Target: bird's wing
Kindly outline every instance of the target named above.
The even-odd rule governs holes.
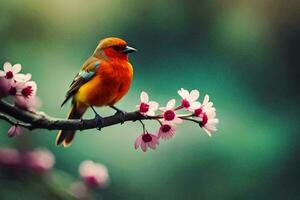
[[[66,94],[66,97],[61,106],[62,106],[77,92],[80,87],[91,79],[95,74],[97,70],[100,66],[100,60],[94,57],[90,57],[83,65],[82,69],[80,71],[74,78]]]

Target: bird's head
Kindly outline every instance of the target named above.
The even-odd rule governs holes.
[[[110,38],[106,38],[100,41],[94,53],[94,55],[99,56],[104,56],[108,58],[109,59],[128,59],[128,54],[137,51],[136,49],[131,47],[127,45],[126,41],[123,40],[119,38],[113,37],[108,37]]]

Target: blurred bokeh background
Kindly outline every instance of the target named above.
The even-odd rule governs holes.
[[[134,140],[142,131],[139,123],[128,123],[103,129],[102,131],[92,130],[78,133],[72,147],[65,149],[54,145],[56,131],[37,130],[25,133],[22,137],[10,139],[5,135],[10,125],[0,120],[0,147],[14,147],[22,150],[38,147],[46,148],[54,154],[56,161],[51,178],[44,180],[11,176],[4,178],[5,172],[0,172],[0,199],[59,199],[54,193],[68,188],[70,184],[78,179],[78,165],[84,160],[88,159],[105,164],[109,170],[111,182],[109,187],[98,191],[98,199],[143,199],[147,200],[162,199],[299,199],[300,176],[298,172],[300,167],[299,103],[300,9],[300,1],[272,0],[210,1],[188,0],[143,1],[137,0],[90,1],[76,0],[71,1],[63,0],[42,1],[34,0],[0,0],[0,62],[22,63],[24,73],[30,72],[38,85],[38,95],[43,103],[41,110],[52,116],[64,118],[69,107],[59,108],[71,80],[86,59],[90,56],[100,39],[109,36],[116,36],[126,39],[130,45],[135,47],[140,51],[130,57],[135,69],[134,81],[131,90],[118,107],[128,111],[133,111],[138,103],[140,91],[145,90],[163,106],[169,99],[175,97],[179,100],[177,90],[182,87],[189,89],[200,89],[202,99],[207,92],[216,106],[219,120],[218,131],[213,137],[209,137],[196,125],[188,122],[179,127],[174,139],[161,143],[157,150],[144,153],[133,149]],[[97,109],[103,116],[113,114],[109,108]],[[154,131],[158,124],[147,122],[148,129]],[[52,192],[46,192],[41,185],[48,185]],[[93,113],[89,112],[84,117],[93,117]],[[64,194],[59,197],[69,199],[68,195]]]

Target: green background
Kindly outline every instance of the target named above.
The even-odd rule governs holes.
[[[56,160],[52,178],[44,180],[55,191],[67,189],[72,181],[78,180],[78,165],[84,160],[88,159],[105,164],[109,170],[111,178],[110,187],[97,191],[98,199],[207,199],[299,199],[299,170],[300,164],[299,149],[300,143],[298,115],[299,107],[299,79],[300,3],[296,1],[277,0],[263,1],[259,0],[245,1],[154,0],[150,1],[131,0],[125,1],[111,1],[57,0],[49,1],[27,0],[0,1],[0,62],[22,63],[24,73],[30,72],[38,85],[38,95],[43,103],[41,110],[52,116],[65,118],[69,105],[59,108],[70,82],[85,60],[90,56],[100,39],[110,36],[122,37],[132,46],[138,49],[138,53],[130,55],[130,59],[135,71],[133,84],[128,94],[117,106],[128,111],[133,111],[139,102],[139,95],[142,90],[147,91],[152,99],[157,100],[163,107],[170,98],[180,99],[176,91],[181,88],[200,90],[202,99],[208,93],[217,109],[217,115],[220,120],[216,134],[209,138],[196,124],[188,122],[179,127],[174,138],[169,141],[162,141],[157,150],[144,153],[133,149],[133,143],[142,130],[140,124],[131,122],[106,128],[101,131],[93,130],[79,132],[73,145],[66,149],[54,145],[56,131],[38,130],[27,132],[20,138],[7,139],[6,134],[9,127],[7,123],[0,121],[0,147],[14,146],[21,148],[45,147],[54,153]],[[0,195],[5,199],[53,199],[53,194],[45,192],[34,177],[13,177],[8,180],[0,179]],[[102,108],[97,110],[104,116],[113,114],[113,110]],[[148,130],[153,131],[157,130],[157,122],[147,122]],[[90,110],[84,117],[90,118],[94,115]]]

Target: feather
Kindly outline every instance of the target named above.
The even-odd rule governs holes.
[[[66,95],[65,99],[61,105],[62,106],[72,97],[73,97],[75,93],[79,90],[79,88],[91,79],[95,74],[97,70],[100,66],[100,60],[94,57],[90,57],[83,65],[82,69],[81,70],[75,77],[70,85],[70,86],[66,94]]]

